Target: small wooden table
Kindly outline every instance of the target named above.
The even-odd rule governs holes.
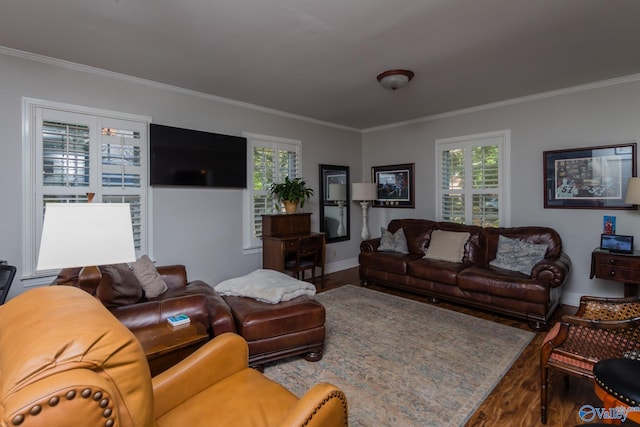
[[[142,346],[148,361],[150,368],[152,377],[174,365],[186,357],[208,341],[209,337],[205,327],[201,323],[192,321],[187,325],[173,327],[167,323],[163,323],[149,326],[133,330],[134,335],[138,338]]]
[[[596,278],[618,281],[624,283],[624,297],[638,296],[638,286],[640,283],[640,252],[636,251],[630,254],[623,254],[611,252],[597,248],[592,253],[591,271],[590,278],[598,277]]]

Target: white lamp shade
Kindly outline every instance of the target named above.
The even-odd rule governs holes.
[[[346,200],[346,184],[329,184],[328,189],[328,200],[333,201],[342,201]]]
[[[369,201],[377,199],[377,187],[375,183],[352,183],[352,200],[357,201]]]
[[[75,203],[73,204],[47,204],[46,207],[38,260],[37,270],[43,270],[133,262],[136,260],[130,209],[128,204],[116,203],[103,204],[99,203]]]
[[[625,200],[625,204],[629,204],[640,205],[640,177],[633,177],[628,180]]]

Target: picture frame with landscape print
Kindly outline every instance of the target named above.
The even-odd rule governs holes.
[[[372,202],[372,207],[401,208],[415,208],[414,193],[414,163],[404,164],[372,167],[372,181],[376,183],[377,195],[377,199]]]
[[[544,177],[545,185],[544,208],[552,208],[597,209],[635,209],[634,205],[624,203],[628,179],[636,176],[636,142],[627,144],[600,146],[583,148],[548,151],[544,151]]]

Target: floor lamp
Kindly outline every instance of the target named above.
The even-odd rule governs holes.
[[[50,203],[46,206],[37,267],[37,271],[76,267],[84,267],[79,274],[99,283],[101,277],[99,269],[95,266],[101,265],[136,262],[132,223],[129,204],[121,203],[72,203],[68,204]]]
[[[352,183],[352,197],[353,201],[359,202],[362,208],[363,220],[363,225],[361,235],[362,239],[365,240],[369,239],[369,232],[367,220],[367,212],[370,202],[371,201],[377,199],[377,187],[375,183]]]
[[[337,231],[337,236],[343,236],[346,234],[344,224],[344,209],[346,197],[346,184],[329,184],[328,193],[328,200],[337,202],[339,209],[339,223]]]

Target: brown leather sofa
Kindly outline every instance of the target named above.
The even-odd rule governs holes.
[[[544,227],[482,228],[482,227],[418,219],[398,219],[390,222],[387,228],[388,232],[395,233],[401,228],[406,238],[408,253],[378,251],[380,238],[363,241],[360,246],[359,265],[360,280],[363,285],[378,285],[412,292],[430,297],[435,301],[440,299],[475,307],[527,320],[533,330],[544,330],[548,328],[548,321],[560,302],[562,287],[571,271],[571,261],[562,251],[562,240],[555,230]],[[496,258],[499,238],[501,236],[530,243],[548,245],[543,259],[532,268],[530,275],[493,266],[489,263]],[[428,250],[433,230],[467,232],[471,235],[464,246],[464,255],[460,263],[423,258]]]
[[[236,334],[226,333],[213,339],[176,365],[152,378],[141,346],[132,333],[110,314],[100,302],[86,293],[71,287],[44,287],[27,291],[0,307],[0,324],[7,326],[0,329],[0,426],[69,426],[176,427],[253,426],[276,427],[302,426],[315,427],[346,427],[348,423],[348,410],[346,397],[340,389],[328,383],[318,383],[299,398],[282,386],[253,369],[248,368],[248,348],[246,342]]]
[[[181,313],[187,314],[192,320],[200,322],[207,327],[210,338],[228,332],[238,333],[246,339],[249,347],[249,362],[252,367],[262,368],[265,363],[301,354],[309,361],[317,361],[322,358],[325,338],[325,308],[313,298],[304,296],[277,304],[265,303],[249,298],[222,296],[206,283],[200,280],[188,281],[185,265],[157,266],[158,271],[168,286],[168,290],[157,297],[148,299],[130,289],[140,285],[122,282],[124,275],[111,274],[105,271],[105,265],[100,268],[103,272],[101,279],[91,284],[92,277],[79,279],[80,268],[63,269],[52,284],[78,287],[95,296],[126,326],[133,331],[142,327],[166,322],[168,317]],[[123,264],[117,268],[128,268]]]

